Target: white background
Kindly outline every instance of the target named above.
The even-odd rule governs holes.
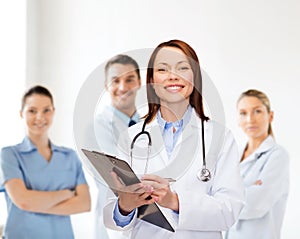
[[[76,97],[82,85],[94,69],[116,54],[139,49],[156,47],[160,42],[176,38],[186,41],[196,50],[202,66],[216,86],[222,99],[226,115],[226,124],[234,133],[238,142],[242,144],[245,139],[237,126],[236,100],[241,92],[250,88],[256,88],[265,92],[271,100],[271,105],[275,113],[273,128],[277,142],[284,146],[290,152],[291,166],[291,180],[289,200],[282,234],[284,239],[300,239],[300,232],[297,220],[300,213],[300,191],[296,184],[300,182],[299,170],[300,164],[297,154],[300,116],[299,110],[300,50],[300,2],[296,0],[254,0],[250,1],[242,0],[163,0],[126,0],[30,0],[26,1],[10,0],[0,0],[0,24],[1,28],[0,53],[0,62],[1,66],[0,77],[1,117],[0,146],[19,142],[23,135],[21,122],[18,117],[20,98],[24,89],[35,84],[46,85],[54,95],[56,110],[56,116],[50,137],[58,144],[74,147],[72,121]],[[91,238],[91,213],[74,216],[74,228],[78,238]],[[0,206],[0,221],[4,218],[5,212],[3,202]],[[103,79],[99,78],[99,96],[103,91]]]

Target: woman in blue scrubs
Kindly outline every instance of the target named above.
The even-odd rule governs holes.
[[[1,150],[1,165],[2,177],[0,183],[5,186],[8,215],[4,230],[4,238],[7,239],[63,238],[65,239],[74,238],[71,222],[70,215],[83,212],[89,211],[91,206],[89,189],[83,172],[81,163],[74,150],[56,145],[51,142],[48,136],[48,131],[52,123],[55,110],[51,93],[45,88],[41,86],[35,86],[28,90],[23,97],[20,114],[25,123],[26,135],[23,141],[19,144],[12,146],[6,147]]]

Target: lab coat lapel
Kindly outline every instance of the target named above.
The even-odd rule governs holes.
[[[272,148],[275,144],[275,142],[272,136],[268,136],[255,151],[244,160],[243,159],[242,164],[247,164],[245,163],[251,162],[258,159],[260,156],[261,155],[267,152],[272,149]],[[240,156],[242,156],[242,154],[244,151],[243,149]]]

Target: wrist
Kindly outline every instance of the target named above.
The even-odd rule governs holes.
[[[172,195],[172,201],[170,210],[171,209],[174,211],[179,212],[179,201],[177,193],[173,192]]]
[[[118,200],[118,208],[120,213],[124,216],[126,216],[130,214],[133,210],[134,209],[128,209],[124,207],[121,205],[120,204],[120,200]]]

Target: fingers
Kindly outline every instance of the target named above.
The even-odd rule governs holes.
[[[146,192],[150,192],[150,194],[153,190],[153,188],[152,186],[147,184],[148,185],[142,184],[144,183],[139,183],[127,186],[123,184],[120,180],[118,176],[115,172],[111,171],[113,172],[110,173],[116,186],[116,190],[120,191],[118,192],[134,193],[138,194],[142,194]]]
[[[169,180],[156,175],[144,175],[142,178],[142,183],[150,185],[156,190],[162,189],[166,189],[169,188]]]
[[[256,185],[262,185],[262,180],[258,180],[253,184]]]
[[[118,175],[114,172],[112,170],[110,173],[112,177],[115,184],[116,188],[121,188],[123,185],[119,179]]]
[[[141,195],[140,194],[141,205],[150,204],[151,204],[157,201],[158,199],[158,197],[153,195],[150,193],[145,193]]]
[[[153,175],[145,174],[142,178],[143,181],[152,181],[162,184],[168,185],[169,183],[170,182],[166,179],[156,175]]]

